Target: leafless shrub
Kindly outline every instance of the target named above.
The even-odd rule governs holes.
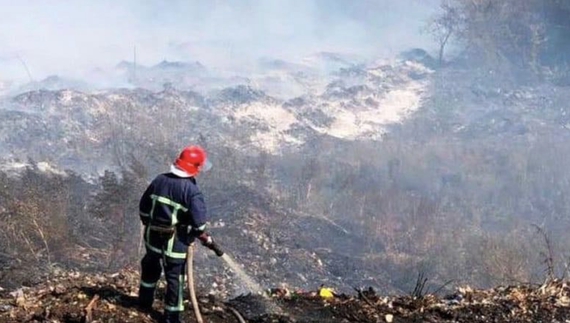
[[[543,262],[546,267],[545,271],[546,275],[546,281],[551,281],[555,279],[555,268],[554,253],[550,238],[543,228],[535,224],[533,226],[544,241],[544,246],[546,250],[540,252],[540,256],[544,259]]]

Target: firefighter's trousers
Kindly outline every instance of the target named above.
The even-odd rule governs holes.
[[[139,291],[139,303],[142,308],[150,309],[154,300],[154,296],[157,283],[161,275],[163,268],[167,284],[166,292],[164,301],[165,307],[164,315],[165,323],[180,323],[180,312],[184,311],[183,301],[184,279],[186,262],[174,261],[169,261],[169,259],[158,254],[147,250],[146,254],[141,261],[141,281]]]

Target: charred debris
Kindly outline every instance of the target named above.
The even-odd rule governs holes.
[[[265,295],[245,294],[226,300],[218,296],[201,294],[198,298],[202,314],[206,322],[239,322],[239,317],[248,322],[443,322],[565,322],[570,315],[570,286],[566,280],[550,280],[541,285],[523,285],[503,286],[485,290],[479,290],[468,287],[459,287],[453,292],[445,296],[439,296],[425,289],[425,279],[418,279],[415,290],[408,295],[392,296],[380,296],[372,288],[355,290],[350,294],[337,294],[331,289],[316,286],[314,291],[292,290],[281,288],[268,289]],[[127,322],[155,322],[159,319],[162,304],[158,301],[152,312],[141,312],[137,307],[138,272],[130,267],[114,273],[104,274],[89,274],[76,271],[56,270],[36,285],[17,289],[0,291],[0,322]],[[189,301],[185,300],[186,309],[183,315],[187,322],[194,322],[194,316]],[[164,286],[158,289],[159,300]]]

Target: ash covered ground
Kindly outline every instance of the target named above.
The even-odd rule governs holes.
[[[438,296],[418,289],[414,295],[386,296],[379,295],[372,289],[356,290],[351,294],[336,294],[332,297],[323,297],[318,290],[308,291],[279,288],[268,289],[264,295],[245,294],[229,299],[224,299],[213,295],[199,294],[198,299],[201,313],[206,322],[239,322],[236,312],[247,322],[292,322],[476,322],[564,322],[570,313],[570,288],[567,281],[552,280],[541,285],[504,286],[485,290],[477,290],[464,286],[445,296]],[[39,284],[10,291],[4,289],[0,294],[0,322],[63,322],[68,323],[93,322],[155,322],[159,319],[162,306],[160,299],[164,290],[163,285],[158,288],[157,299],[152,312],[140,312],[137,307],[138,271],[131,269],[124,269],[113,274],[87,274],[75,271],[55,271],[50,275],[43,278]],[[183,316],[186,322],[195,322],[191,304],[185,299],[186,309]]]

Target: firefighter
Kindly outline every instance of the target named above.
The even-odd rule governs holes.
[[[169,323],[180,323],[180,313],[183,309],[183,294],[186,259],[188,247],[196,238],[200,240],[202,244],[212,250],[220,257],[223,253],[206,230],[206,224],[208,216],[203,196],[196,183],[196,176],[201,172],[207,171],[211,166],[208,160],[206,151],[198,146],[190,146],[183,149],[179,156],[171,166],[170,172],[158,175],[151,183],[142,196],[139,204],[140,212],[140,218],[144,226],[144,238],[146,249],[146,253],[141,262],[141,280],[139,290],[139,304],[143,310],[151,310],[153,302],[156,285],[164,269],[167,285],[165,297],[164,322]]]

